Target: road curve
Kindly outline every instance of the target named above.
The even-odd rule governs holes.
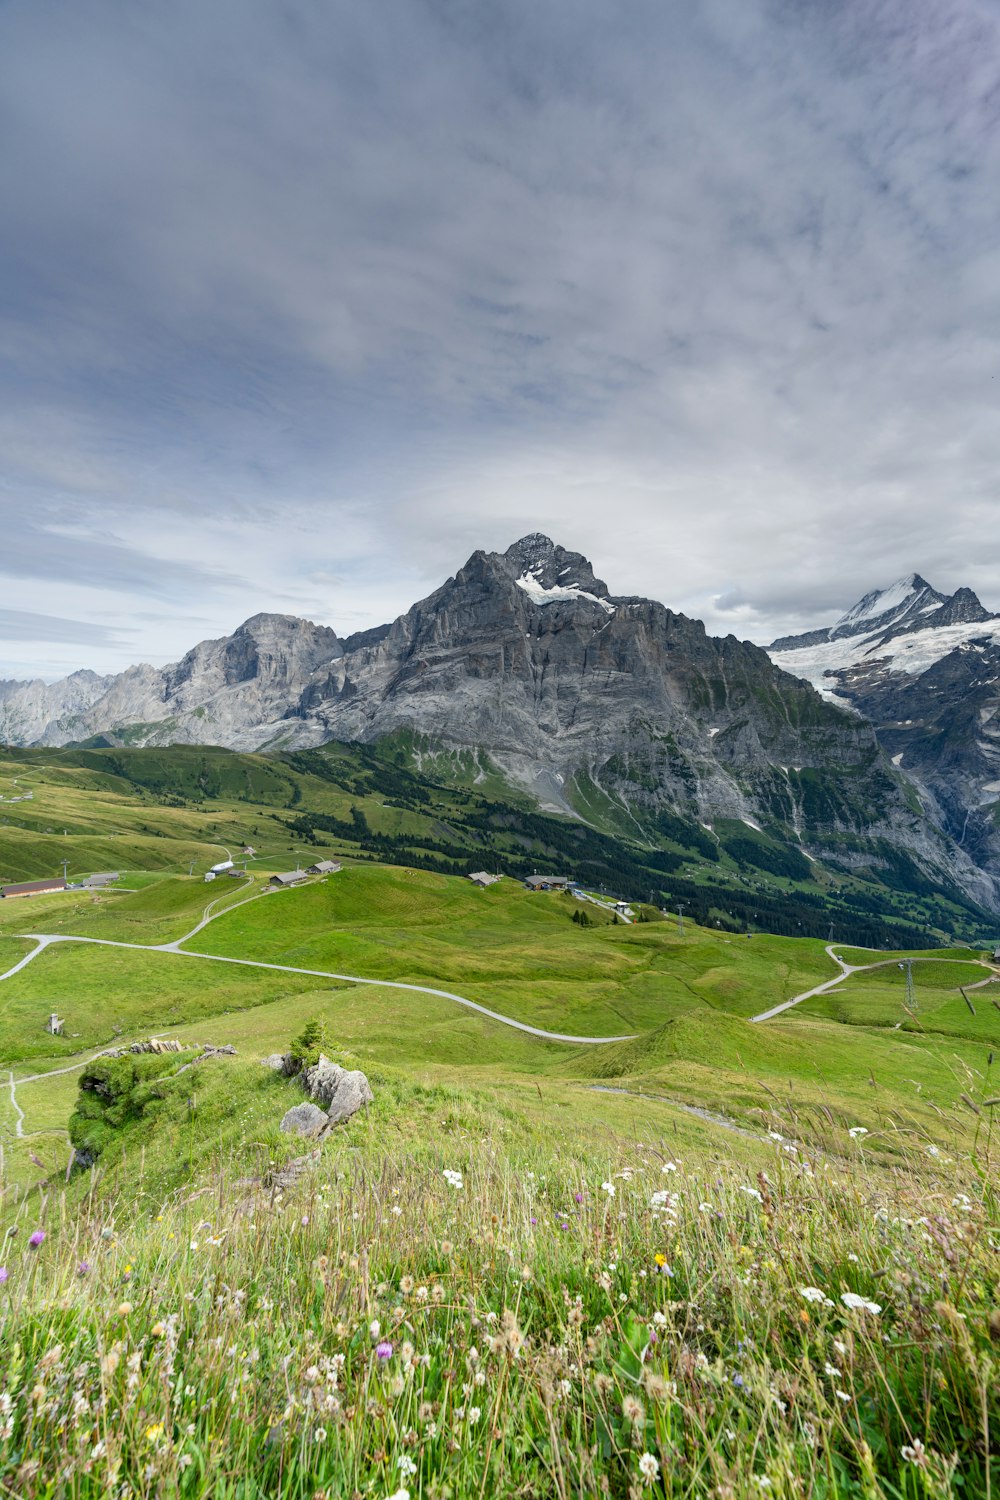
[[[449,1000],[499,1023],[541,1040],[578,1045],[602,1045],[633,1040],[636,1033],[605,1037],[588,1037],[552,1032],[514,1020],[457,994],[432,987],[384,979],[375,979],[347,974],[197,952],[176,946],[184,938],[157,946],[66,934],[52,935],[25,934],[41,946],[8,973],[13,974],[45,947],[58,943],[79,943],[128,949],[145,953],[167,953],[216,962],[341,981],[350,984],[389,988],[428,995]]]
[[[829,980],[750,1018],[751,1024],[767,1021],[812,997],[828,992],[855,974],[901,965],[903,960],[895,958],[862,965],[849,965],[828,945],[825,951],[840,967],[841,972]],[[912,959],[912,963],[925,963],[977,965],[989,971],[989,978],[981,983],[988,983],[991,978],[1000,978],[1000,970],[980,960],[924,957]]]

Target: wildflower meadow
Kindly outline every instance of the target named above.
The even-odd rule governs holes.
[[[291,1496],[311,1500],[486,1496],[877,1497],[1000,1496],[1000,1316],[997,1196],[989,1171],[941,1170],[932,1157],[882,1170],[845,1131],[843,1154],[789,1152],[778,1137],[767,1141],[761,1168],[675,1157],[654,1134],[587,1153],[552,1145],[512,1156],[481,1142],[440,1142],[417,1154],[395,1147],[352,1147],[348,1130],[287,1188],[217,1178],[146,1213],[124,1196],[25,1198],[5,1233],[0,1293],[0,1490],[17,1497]]]

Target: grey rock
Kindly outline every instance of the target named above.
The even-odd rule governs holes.
[[[810,684],[780,669],[788,638],[773,660],[750,642],[708,637],[703,625],[650,600],[612,595],[584,557],[534,533],[500,553],[475,552],[455,576],[390,624],[340,640],[333,630],[285,615],[257,614],[225,638],[200,643],[170,667],[135,666],[111,679],[83,672],[56,684],[0,683],[0,732],[9,743],[58,745],[96,735],[109,744],[209,743],[244,750],[308,747],[334,740],[370,742],[406,729],[419,769],[420,747],[461,751],[526,790],[546,809],[572,814],[594,799],[623,807],[647,837],[656,837],[659,819],[681,819],[697,841],[714,819],[750,820],[821,860],[849,844],[860,863],[878,863],[885,847],[908,854],[932,880],[953,884],[1000,911],[1000,842],[976,813],[977,841],[961,836],[963,814],[974,809],[973,789],[992,780],[982,768],[971,771],[968,789],[954,793],[949,757],[961,752],[953,734],[931,770],[908,748],[899,771],[889,763],[872,728],[889,720],[845,679],[842,707],[819,696]],[[869,595],[824,633],[830,642],[877,641],[877,633],[979,621],[987,613],[967,589],[947,598],[914,574],[908,591]],[[992,701],[984,683],[979,705],[987,712]]]
[[[328,1126],[328,1119],[326,1113],[312,1102],[304,1102],[290,1108],[283,1117],[280,1126],[281,1131],[307,1137],[316,1135]]]
[[[374,1096],[366,1076],[360,1071],[348,1071],[321,1055],[319,1061],[302,1074],[303,1085],[310,1097],[325,1109],[330,1124],[337,1124],[349,1118],[360,1109],[373,1101]]]
[[[286,1054],[276,1053],[261,1059],[262,1066],[269,1068],[277,1072],[284,1072],[286,1063]]]

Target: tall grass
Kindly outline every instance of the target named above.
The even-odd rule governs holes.
[[[594,1496],[837,1497],[1000,1496],[1000,1298],[997,1281],[1000,1222],[990,1165],[986,1109],[972,1168],[921,1153],[920,1172],[869,1165],[863,1136],[845,1137],[840,1156],[825,1160],[778,1138],[761,1173],[671,1160],[654,1138],[581,1151],[558,1145],[499,1154],[485,1138],[353,1150],[347,1136],[306,1162],[296,1182],[216,1179],[137,1216],[142,1184],[113,1201],[62,1196],[25,1200],[5,1247],[7,1279],[0,1288],[0,1485],[7,1496],[389,1497]]]

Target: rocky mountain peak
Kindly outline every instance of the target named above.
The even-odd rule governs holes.
[[[972,589],[963,587],[958,590],[937,610],[925,617],[927,625],[933,627],[971,623],[981,623],[997,618],[986,610]]]
[[[918,573],[911,573],[899,579],[886,589],[871,591],[841,617],[830,630],[829,639],[834,640],[850,636],[867,635],[879,630],[897,628],[943,605],[947,597],[939,593]]]
[[[502,553],[502,561],[513,580],[535,604],[563,603],[578,600],[601,604],[610,612],[608,588],[604,581],[596,577],[588,559],[581,554],[565,549],[543,534],[535,533],[522,538]]]

